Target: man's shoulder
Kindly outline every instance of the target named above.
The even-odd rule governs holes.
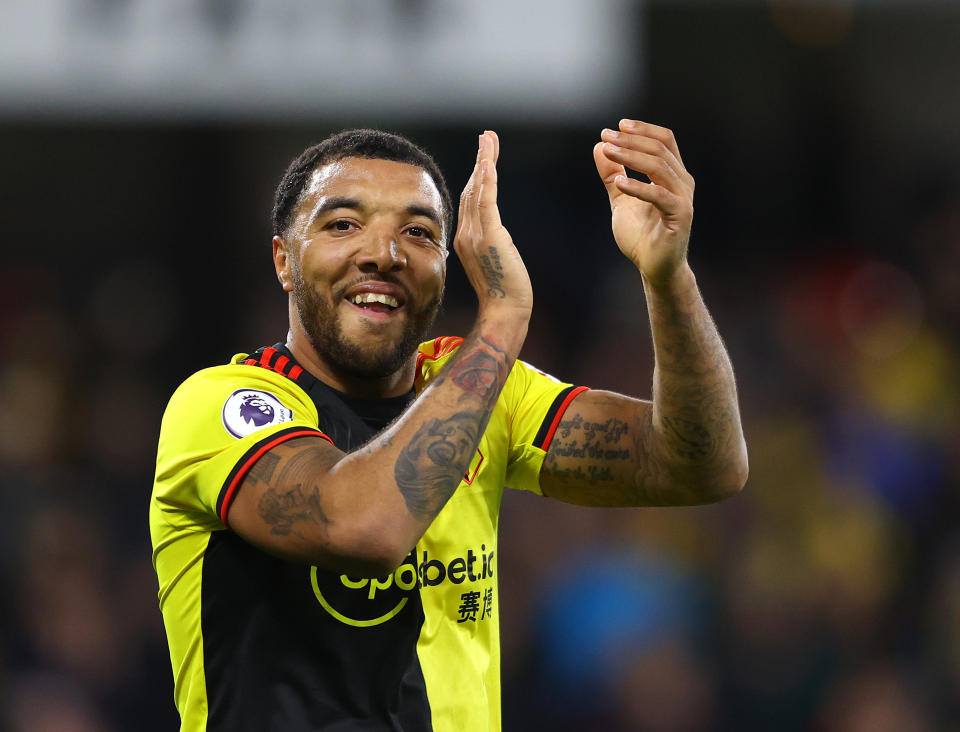
[[[268,366],[269,360],[260,358],[262,349],[251,354],[244,352],[236,353],[227,363],[203,368],[191,374],[176,387],[167,405],[166,412],[195,413],[207,402],[218,404],[235,396],[240,392],[262,393],[268,403],[278,401],[274,408],[281,409],[283,405],[300,407],[304,404],[312,404],[301,386],[282,369],[275,367],[276,360]]]
[[[270,371],[250,367],[242,361],[249,355],[245,353],[237,353],[229,363],[211,366],[200,369],[187,376],[176,388],[173,393],[174,397],[186,391],[214,389],[233,382],[275,382],[282,383],[283,377]]]
[[[297,378],[304,370],[295,362],[279,353],[272,347],[265,347],[252,352],[237,352],[225,363],[206,367],[193,372],[177,387],[177,392],[185,386],[209,383],[215,383],[237,379],[241,380],[260,379],[283,384],[288,383],[295,384]]]

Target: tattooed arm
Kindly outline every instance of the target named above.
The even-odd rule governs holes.
[[[448,364],[396,422],[361,449],[346,455],[319,437],[296,438],[275,447],[259,459],[245,477],[228,511],[229,526],[246,540],[271,553],[357,576],[383,576],[401,563],[454,492],[467,469],[526,334],[533,298],[525,267],[498,215],[496,203],[496,135],[481,135],[476,165],[461,199],[459,221],[454,247],[480,299],[477,325]]]
[[[732,367],[715,326],[703,302],[686,257],[693,212],[694,179],[684,168],[673,133],[663,127],[622,119],[618,130],[605,130],[593,154],[610,199],[615,239],[622,252],[637,266],[643,278],[654,344],[655,364],[652,403],[605,392],[584,392],[571,403],[549,448],[540,476],[545,493],[566,501],[590,505],[686,505],[716,501],[739,491],[747,477],[747,454],[741,426]],[[624,165],[648,175],[650,184],[626,177]]]
[[[551,442],[541,473],[541,486],[547,495],[567,502],[596,506],[647,506],[692,505],[717,501],[738,491],[746,480],[746,455],[739,419],[733,371],[720,338],[696,288],[692,272],[686,271],[674,292],[665,293],[646,285],[656,360],[652,402],[601,391],[583,392],[570,404]]]
[[[523,333],[522,323],[483,319],[443,370],[398,421],[358,451],[345,454],[317,436],[297,438],[278,445],[258,460],[245,478],[229,510],[230,527],[248,541],[273,554],[363,576],[381,576],[401,562],[455,490],[468,467],[523,338],[506,341],[492,334],[519,328]]]

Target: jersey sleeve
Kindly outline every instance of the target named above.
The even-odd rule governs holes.
[[[550,444],[566,410],[575,397],[588,389],[560,381],[519,359],[515,364],[504,390],[502,398],[508,411],[509,439],[506,486],[515,489],[528,490],[542,495],[539,479],[540,470]]]
[[[331,441],[319,430],[316,408],[300,387],[285,377],[263,369],[240,365],[228,365],[203,370],[190,377],[175,391],[162,418],[153,500],[156,508],[168,523],[177,527],[215,530],[227,527],[227,511],[244,476],[266,452],[285,441],[302,436],[315,436]]]

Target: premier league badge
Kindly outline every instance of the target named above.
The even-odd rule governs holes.
[[[266,391],[244,389],[233,392],[224,404],[222,412],[222,422],[227,431],[235,438],[243,438],[263,428],[293,420],[293,412],[282,404],[276,396]]]

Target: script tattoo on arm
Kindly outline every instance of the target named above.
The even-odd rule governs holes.
[[[593,412],[599,414],[616,401],[615,395],[599,392],[589,392],[575,400],[559,424],[547,453],[541,473],[541,482],[547,494],[558,499],[582,505],[601,506],[630,505],[636,452],[634,441],[635,426],[620,418],[611,416],[600,418],[592,417]],[[582,410],[578,402],[585,406]]]
[[[246,482],[261,482],[267,485],[257,505],[259,515],[269,527],[272,534],[285,536],[291,533],[301,535],[294,528],[298,522],[310,522],[325,529],[331,522],[322,507],[319,486],[310,482],[308,474],[312,458],[308,449],[289,458],[283,468],[277,471],[281,458],[269,452],[258,460],[246,478]]]
[[[576,400],[559,424],[545,459],[541,473],[541,484],[546,494],[560,500],[580,505],[602,507],[683,505],[698,502],[697,494],[686,481],[677,479],[673,454],[656,449],[656,433],[653,427],[653,407],[651,403],[607,392],[589,392]],[[698,426],[668,418],[687,452],[700,454],[705,448],[704,437]],[[588,416],[615,413],[617,417]]]
[[[489,297],[505,298],[506,294],[501,284],[503,278],[502,265],[497,249],[493,246],[488,246],[488,254],[480,254],[481,267],[488,289],[488,293]]]
[[[464,342],[458,356],[436,380],[435,386],[449,381],[461,391],[457,399],[457,412],[432,419],[423,424],[403,450],[395,464],[394,475],[410,514],[421,520],[430,520],[438,513],[457,487],[476,449],[509,371],[508,354],[487,339],[480,336]]]

